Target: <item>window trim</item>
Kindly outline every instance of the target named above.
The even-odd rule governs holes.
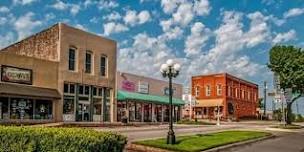
[[[211,96],[211,87],[208,83],[208,85],[206,85],[205,92],[206,97],[207,96]]]
[[[222,95],[222,83],[221,85],[220,83],[216,85],[217,91],[217,95],[220,96]],[[219,92],[220,92],[220,93],[219,94]]]
[[[85,68],[84,73],[89,74],[94,74],[94,67],[93,69],[94,61],[94,55],[92,51],[88,50],[87,49],[85,53],[84,66],[84,70]],[[91,59],[90,66],[90,70],[91,71],[87,72],[87,54],[90,54],[90,59],[91,57],[90,61]]]

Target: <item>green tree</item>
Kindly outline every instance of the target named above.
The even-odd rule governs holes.
[[[296,100],[302,96],[303,96],[304,90],[304,52],[301,48],[293,47],[295,46],[276,45],[271,48],[270,53],[270,57],[269,61],[268,66],[271,70],[272,71],[279,76],[279,82],[280,88],[286,91],[286,89],[292,89],[292,92],[293,96],[290,102],[287,103],[287,118],[286,122],[287,124],[291,124],[292,118],[292,108],[291,110],[292,105]]]

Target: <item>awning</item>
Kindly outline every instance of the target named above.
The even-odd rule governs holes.
[[[42,88],[31,86],[21,85],[5,83],[0,83],[0,95],[20,96],[33,97],[39,98],[54,99],[60,99],[61,97],[59,93],[56,89]]]
[[[223,99],[200,99],[202,100],[197,100],[196,108],[197,107],[212,107],[223,106]]]
[[[137,101],[153,103],[160,104],[169,104],[169,97],[167,96],[160,96],[145,94],[130,92],[118,90],[117,96],[117,100],[120,101],[133,100]],[[184,101],[182,99],[174,98],[172,100],[173,105],[184,105]]]

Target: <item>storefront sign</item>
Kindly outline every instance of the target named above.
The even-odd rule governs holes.
[[[122,85],[122,89],[126,91],[134,92],[135,90],[135,84],[134,83],[127,80],[123,80]]]
[[[1,68],[1,81],[8,82],[16,83],[27,84],[32,84],[32,70],[19,68],[15,67],[8,66],[2,65]]]
[[[148,94],[149,92],[149,83],[145,82],[143,82],[139,81],[138,88],[138,92],[141,93]]]

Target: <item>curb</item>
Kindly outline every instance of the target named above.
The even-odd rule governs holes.
[[[207,150],[203,150],[202,152],[217,152],[228,151],[233,148],[245,146],[247,146],[251,144],[255,143],[269,139],[272,139],[278,137],[274,135],[270,135],[268,136],[256,139],[249,140],[241,142],[234,143],[218,147]]]

